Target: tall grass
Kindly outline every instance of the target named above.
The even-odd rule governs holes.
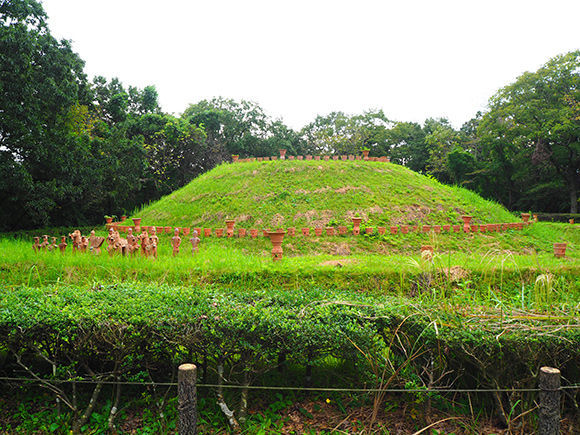
[[[512,309],[546,311],[552,306],[576,309],[579,291],[578,283],[579,259],[575,247],[579,236],[570,225],[541,223],[521,231],[487,234],[416,234],[379,237],[287,237],[284,243],[285,255],[281,262],[273,262],[271,258],[271,244],[267,238],[250,239],[202,238],[199,253],[192,255],[190,245],[184,236],[179,255],[173,258],[169,235],[161,235],[157,258],[108,256],[105,249],[99,257],[89,254],[73,254],[70,247],[64,255],[59,252],[33,252],[31,242],[9,238],[0,238],[0,277],[3,286],[23,286],[39,287],[56,284],[95,285],[100,283],[149,282],[161,284],[234,286],[240,289],[318,287],[347,289],[381,295],[399,295],[410,296],[423,303],[445,302],[449,306],[487,306],[493,309]],[[552,240],[566,240],[570,246],[564,259],[554,258],[551,247]],[[418,248],[423,244],[435,245],[434,261],[424,262]],[[348,246],[347,253],[332,253],[335,245]],[[549,290],[539,276],[550,276]]]

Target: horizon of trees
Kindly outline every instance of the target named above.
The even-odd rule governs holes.
[[[288,149],[288,154],[352,154],[368,148],[371,156],[389,155],[392,162],[434,177],[443,183],[464,186],[513,210],[577,213],[580,178],[580,50],[554,57],[536,72],[526,72],[490,98],[488,109],[456,129],[444,118],[428,118],[423,123],[390,121],[382,110],[369,110],[353,116],[340,111],[318,116],[298,132],[267,115],[256,102],[218,97],[193,103],[178,117],[162,112],[155,85],[140,89],[98,76],[90,82],[83,71],[84,63],[66,40],[58,41],[50,35],[46,14],[37,0],[6,0],[0,3],[0,221],[0,231],[54,226],[80,226],[100,223],[103,215],[127,213],[145,203],[161,198],[236,154],[244,157],[277,155],[280,148]]]

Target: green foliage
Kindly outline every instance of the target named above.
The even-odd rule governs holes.
[[[391,156],[391,162],[403,165],[416,172],[425,172],[429,154],[425,142],[426,131],[417,123],[399,122],[386,132],[385,147],[386,154]]]
[[[488,112],[484,115],[478,129],[482,141],[483,159],[489,168],[498,167],[492,172],[497,176],[503,176],[504,180],[496,185],[504,185],[506,190],[504,196],[516,194],[520,187],[531,183],[536,187],[555,179],[559,180],[567,187],[569,204],[572,214],[578,211],[578,196],[580,157],[580,121],[577,115],[577,103],[580,99],[579,89],[580,77],[578,70],[580,63],[580,51],[575,51],[552,58],[537,71],[524,73],[513,83],[501,89],[490,99]],[[519,208],[532,208],[526,204],[521,204]]]
[[[66,120],[69,109],[86,96],[86,79],[83,73],[83,61],[73,52],[69,41],[57,41],[48,31],[42,6],[35,1],[18,1],[14,2],[2,2],[0,18],[0,88],[3,94],[0,103],[0,194],[4,205],[0,214],[0,220],[6,228],[36,224],[46,225],[65,203],[80,198],[82,191],[77,185],[84,184],[88,174],[83,165],[85,161],[83,149],[77,149],[75,142],[67,133]]]
[[[181,118],[193,124],[204,127],[207,137],[207,147],[224,156],[220,161],[229,160],[229,156],[233,154],[244,157],[277,156],[279,149],[287,149],[289,154],[294,153],[298,147],[299,139],[297,134],[287,127],[279,120],[273,120],[265,114],[262,108],[254,102],[243,100],[238,102],[220,97],[209,100],[203,100],[195,104],[191,104],[184,112]]]
[[[568,382],[577,383],[576,361],[568,356],[578,353],[578,330],[565,327],[570,318],[542,316],[522,316],[521,311],[497,310],[471,302],[468,310],[452,295],[444,300],[424,300],[420,305],[410,299],[365,295],[350,291],[323,291],[314,287],[283,290],[275,287],[254,291],[229,290],[216,286],[179,287],[121,284],[113,286],[50,286],[40,289],[22,287],[3,290],[0,312],[1,348],[20,358],[26,374],[67,380],[74,377],[97,379],[108,374],[113,366],[115,379],[165,381],[180,363],[190,361],[197,363],[208,382],[215,383],[214,367],[225,364],[228,383],[240,383],[245,369],[252,372],[252,383],[275,382],[278,386],[299,387],[302,383],[302,370],[295,367],[313,367],[313,386],[328,385],[322,375],[327,369],[335,373],[342,366],[350,368],[338,377],[332,376],[332,387],[374,385],[427,390],[452,381],[455,388],[535,388],[534,368],[542,365],[559,366]],[[143,397],[148,430],[163,434],[175,420],[174,404],[160,408],[164,417],[154,413],[158,398],[150,390]],[[293,403],[281,396],[272,399],[269,410],[249,424],[277,424],[276,413]],[[111,402],[97,406],[88,424],[94,430],[104,430]],[[412,394],[414,412],[419,413],[426,400],[435,403],[446,401],[446,393]],[[513,415],[530,399],[524,392],[507,404]],[[51,425],[51,419],[39,416],[28,420],[30,425]],[[202,402],[202,423],[211,425],[217,422],[208,415]],[[3,361],[6,370],[16,363],[12,357]],[[70,392],[70,384],[63,384],[64,401]],[[529,334],[536,327],[544,331],[543,335]],[[578,315],[573,309],[566,312],[566,317]],[[308,419],[312,414],[305,409],[303,413]]]
[[[341,112],[333,112],[326,116],[317,116],[315,120],[302,129],[301,134],[305,140],[304,154],[316,155],[338,155],[359,154],[361,150],[370,150],[372,155],[379,155],[378,150],[382,148],[387,129],[391,123],[380,109],[379,111],[367,111],[360,115],[349,116]]]

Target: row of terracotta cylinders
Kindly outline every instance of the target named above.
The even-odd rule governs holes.
[[[240,159],[234,158],[233,162],[235,163],[259,161],[291,160],[322,160],[326,161],[331,160],[340,160],[344,161],[351,160],[351,161],[358,160],[372,161],[385,162],[390,162],[390,158],[385,156],[379,157],[367,157],[350,155],[332,156],[325,155],[323,156],[317,156],[308,155],[304,156],[298,156],[278,157],[274,156],[268,157],[262,157],[248,158]]]
[[[376,227],[378,234],[383,235],[389,231],[390,234],[407,234],[411,232],[418,232],[427,233],[432,232],[436,233],[455,232],[476,233],[495,232],[504,231],[509,229],[520,230],[531,223],[518,222],[516,223],[486,224],[460,225],[432,225],[415,226],[405,225],[385,227]],[[245,237],[249,234],[250,237],[255,238],[260,235],[260,229],[230,228],[232,229],[217,228],[215,230],[211,228],[194,228],[199,236],[209,237],[213,235],[215,237],[233,237],[237,234],[238,237]],[[180,233],[186,236],[190,234],[192,228],[186,227],[177,227],[173,228],[169,226],[162,227],[142,226],[136,231],[147,230],[150,234],[154,227],[158,234],[164,233],[173,234],[177,228]],[[325,234],[328,236],[345,235],[349,232],[347,226],[340,226],[338,227],[314,228],[314,236],[321,236]],[[356,227],[351,231],[355,236],[361,233],[372,234],[376,229],[372,227],[367,227],[362,230]],[[119,232],[127,232],[130,227],[136,232],[135,226],[114,225]],[[306,236],[310,236],[312,232],[310,228],[301,228],[299,234]],[[289,236],[296,236],[296,228],[292,227],[286,229],[286,234]],[[263,236],[268,236],[270,230],[266,229],[261,231]]]

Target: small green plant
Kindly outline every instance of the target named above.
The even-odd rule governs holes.
[[[340,225],[340,224],[336,219],[332,219],[328,222],[327,226],[330,227],[336,227]]]

